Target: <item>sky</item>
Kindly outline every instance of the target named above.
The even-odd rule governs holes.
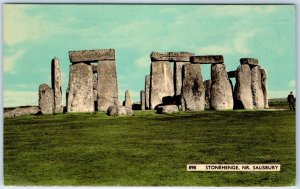
[[[38,88],[40,84],[45,83],[51,86],[51,59],[55,57],[59,58],[61,66],[62,78],[63,101],[65,106],[65,94],[68,84],[70,62],[67,52],[77,50],[102,49],[108,49],[112,48],[116,50],[116,60],[119,97],[120,102],[124,101],[125,90],[129,90],[134,102],[139,101],[139,91],[144,89],[144,77],[150,73],[150,55],[151,51],[166,52],[191,52],[197,55],[223,55],[227,71],[236,70],[240,64],[239,59],[246,57],[257,58],[262,68],[266,69],[268,76],[268,86],[269,98],[285,98],[290,91],[296,91],[296,48],[295,7],[291,5],[97,5],[93,5],[15,4],[5,4],[3,11],[3,49],[4,95],[3,106],[38,105]],[[210,65],[202,65],[201,69],[204,79],[210,79]]]

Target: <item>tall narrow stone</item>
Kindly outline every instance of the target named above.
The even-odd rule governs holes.
[[[264,97],[264,108],[267,109],[269,108],[268,99],[267,84],[267,74],[265,70],[266,69],[261,69],[261,73],[262,85],[262,89]]]
[[[116,70],[116,64],[114,60],[109,60],[105,61],[100,61],[99,60],[97,69],[98,75],[98,82],[97,86],[98,98],[98,111],[107,111],[108,107],[112,105],[119,104],[118,95],[117,75]]]
[[[190,64],[190,62],[175,62],[174,65],[174,80],[175,86],[174,84],[175,88],[175,96],[177,96],[181,95],[182,81],[182,69],[183,65]]]
[[[225,64],[212,64],[211,69],[211,78],[212,82],[211,87],[211,98],[210,103],[212,108],[216,110],[224,110],[233,109],[233,99],[232,88],[229,80],[228,77],[226,69]]]
[[[260,66],[253,66],[251,69],[251,85],[252,91],[253,105],[254,109],[263,109],[265,105],[264,100],[264,96],[262,88],[262,80]]]
[[[210,98],[211,94],[210,96],[211,84],[211,80],[205,80],[203,83],[205,90],[205,109],[210,109]]]
[[[141,110],[145,110],[145,91],[141,90],[143,91],[140,91],[140,98]]]
[[[39,104],[40,110],[42,113],[43,114],[53,114],[54,112],[54,93],[52,88],[46,84],[41,84],[39,87]]]
[[[56,57],[52,59],[51,64],[51,80],[52,88],[54,92],[54,113],[59,113],[63,112],[62,99],[62,90],[61,86],[62,84],[61,77],[61,73],[59,59]]]
[[[129,91],[127,89],[125,92],[125,102],[124,106],[132,108],[132,103]]]
[[[205,106],[205,89],[203,83],[203,79],[202,77],[200,64],[187,64],[183,66],[183,79],[181,96],[182,102],[182,108],[183,110],[192,111],[200,111],[204,110]]]
[[[151,70],[150,95],[150,107],[151,109],[155,109],[157,105],[161,104],[164,97],[166,98],[168,97],[172,97],[174,96],[174,92],[173,75],[170,63],[166,61],[155,61],[151,63]]]
[[[240,109],[253,109],[253,102],[251,84],[251,73],[250,66],[247,64],[242,64],[237,68],[236,75],[236,81],[234,93],[235,101],[235,108]]]
[[[149,103],[150,95],[150,75],[147,75],[145,78],[145,103],[146,109],[149,109],[150,107],[150,101]]]
[[[93,74],[91,65],[83,63],[78,63],[76,64],[72,64],[70,67],[69,85],[69,89],[67,105],[67,111],[70,112],[93,112],[94,110],[94,106],[93,85]]]

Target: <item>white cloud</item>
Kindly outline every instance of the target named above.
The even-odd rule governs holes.
[[[230,54],[232,53],[232,49],[228,46],[216,45],[211,45],[213,46],[202,47],[204,48],[199,48],[198,53],[199,54],[203,54],[201,55],[207,54],[211,54],[209,55],[216,54]]]
[[[8,90],[4,90],[4,107],[9,107],[27,105],[37,105],[38,103],[38,91],[34,92],[28,91],[18,91]]]
[[[289,82],[289,86],[293,88],[296,87],[296,81],[294,80],[290,80]]]
[[[7,56],[4,56],[4,72],[9,73],[14,73],[15,64],[17,60],[18,60],[24,55],[25,51],[26,50],[21,50],[17,51],[17,52]]]
[[[247,46],[248,41],[255,37],[255,35],[259,32],[257,31],[259,30],[256,29],[252,30],[245,32],[238,33],[234,40],[234,43],[235,51],[242,54],[248,54],[250,53],[250,49]]]
[[[138,59],[135,61],[135,65],[136,65],[142,68],[150,68],[151,58],[150,60],[150,55],[145,55],[143,56],[142,56]]]
[[[259,14],[268,14],[273,12],[277,10],[277,7],[273,5],[265,6],[261,5],[257,6],[253,5],[229,5],[225,6],[216,6],[216,11],[212,12],[223,17],[224,16],[241,16]]]

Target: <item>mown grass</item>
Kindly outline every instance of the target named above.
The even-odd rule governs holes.
[[[170,115],[157,115],[152,111],[135,111],[134,116],[130,117],[108,117],[104,113],[88,114],[67,114],[36,116],[27,116],[4,119],[4,180],[6,185],[54,185],[143,186],[280,186],[295,185],[296,164],[295,133],[295,113],[290,111],[216,111],[194,112],[182,112]],[[268,163],[281,163],[281,172],[189,172],[185,170],[188,163],[247,163],[251,164]]]

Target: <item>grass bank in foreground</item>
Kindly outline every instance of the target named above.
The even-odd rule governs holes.
[[[133,117],[108,117],[104,113],[86,114],[67,114],[36,116],[27,116],[4,119],[4,180],[6,185],[68,185],[161,186],[286,186],[295,184],[296,165],[295,128],[295,113],[290,111],[223,111],[183,112],[171,115],[157,115],[152,111],[136,111]],[[277,163],[281,164],[281,172],[186,172],[187,163],[205,163],[244,164]]]

